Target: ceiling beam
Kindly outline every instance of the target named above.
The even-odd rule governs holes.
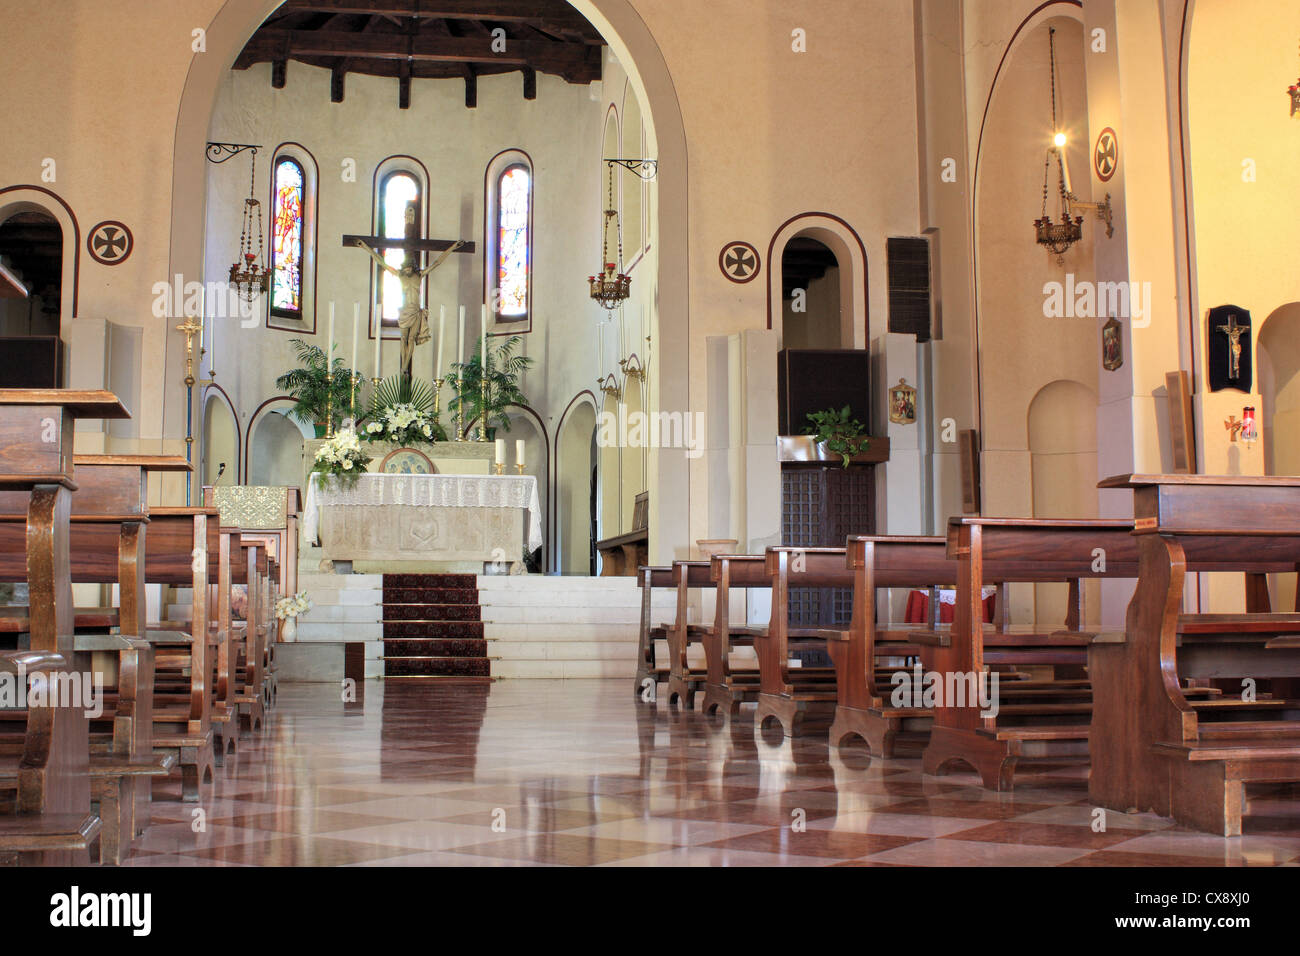
[[[358,14],[391,17],[486,20],[496,22],[516,22],[542,26],[551,31],[583,37],[593,42],[604,42],[598,31],[580,14],[563,2],[542,3],[537,0],[288,0],[277,10],[276,17],[301,12],[327,12],[341,14]]]
[[[250,40],[234,64],[234,69],[246,69],[256,63],[310,57],[349,57],[355,60],[411,60],[425,62],[498,64],[516,68],[529,67],[547,73],[559,75],[572,82],[585,83],[601,77],[601,47],[592,45],[548,41],[534,38],[508,40],[505,53],[493,53],[490,38],[340,32],[261,28]],[[365,72],[358,63],[353,71]]]

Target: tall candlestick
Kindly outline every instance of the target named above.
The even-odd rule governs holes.
[[[433,377],[436,380],[440,378],[443,365],[443,351],[445,336],[445,305],[440,306],[438,344]]]
[[[516,446],[516,454],[517,464],[522,472],[525,462],[525,440],[521,439],[517,439],[515,444]]]
[[[464,365],[465,361],[465,306],[461,305],[459,308],[459,319],[458,338],[457,342],[458,346],[458,358],[459,364]]]
[[[354,323],[352,341],[352,347],[350,357],[350,367],[355,371],[358,367],[358,357],[359,313],[359,303],[354,303]]]

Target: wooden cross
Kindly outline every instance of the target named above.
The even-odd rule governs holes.
[[[1227,334],[1229,341],[1229,379],[1239,379],[1240,373],[1240,358],[1242,350],[1240,342],[1240,336],[1248,331],[1248,327],[1238,325],[1236,315],[1232,312],[1227,325],[1218,326],[1217,330]]]
[[[359,241],[367,246],[382,253],[385,249],[402,248],[406,253],[407,259],[418,262],[421,252],[441,252],[451,249],[458,240],[432,239],[420,239],[418,226],[414,217],[415,203],[408,203],[404,238],[400,239],[378,236],[344,235],[341,240],[344,247],[355,246]],[[475,252],[475,242],[463,240],[454,251],[458,253],[467,254]]]

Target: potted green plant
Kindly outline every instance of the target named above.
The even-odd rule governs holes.
[[[843,460],[843,467],[847,468],[853,457],[865,450],[870,441],[861,423],[853,417],[849,404],[838,410],[830,409],[807,414],[809,423],[804,433],[812,435],[820,447],[830,454],[838,454]]]
[[[484,375],[480,346],[476,344],[473,356],[465,363],[453,363],[453,371],[447,379],[458,395],[457,401],[464,401],[461,421],[467,424],[476,420],[482,420],[490,439],[498,428],[509,431],[510,425],[506,410],[510,405],[524,405],[528,402],[519,385],[519,377],[534,364],[533,358],[515,354],[523,339],[517,335],[506,339],[499,345],[487,349],[486,389],[483,387]]]
[[[284,391],[295,403],[289,414],[302,423],[315,426],[316,437],[323,437],[327,430],[327,423],[331,417],[336,429],[349,414],[352,370],[347,368],[342,357],[334,357],[331,382],[324,349],[295,338],[291,342],[301,366],[291,370],[276,378],[276,387]]]
[[[399,374],[381,382],[372,396],[370,409],[364,417],[363,437],[369,442],[384,441],[403,446],[447,440],[447,435],[434,410],[434,392],[432,386],[426,382]]]

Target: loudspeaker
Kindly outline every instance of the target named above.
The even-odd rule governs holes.
[[[931,269],[929,240],[924,237],[889,237],[887,241],[888,315],[888,331],[892,333],[914,334],[918,342],[930,341],[931,336]]]
[[[809,424],[806,416],[810,413],[850,406],[853,416],[870,430],[870,353],[866,350],[805,350],[783,349],[778,354],[778,433],[782,435],[802,435]]]
[[[63,344],[58,336],[25,336],[0,338],[0,388],[63,388]]]

